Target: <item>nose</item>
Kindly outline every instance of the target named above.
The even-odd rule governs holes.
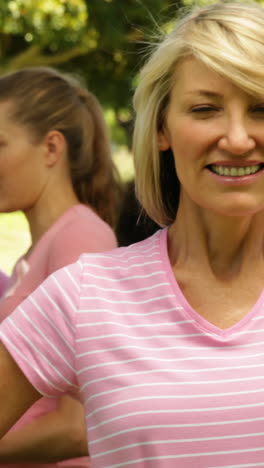
[[[228,120],[225,131],[219,140],[218,143],[219,148],[223,150],[232,154],[240,156],[247,153],[255,148],[256,144],[254,137],[250,134],[245,121],[241,118],[238,119]]]

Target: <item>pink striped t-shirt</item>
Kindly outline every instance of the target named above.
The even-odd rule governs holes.
[[[167,251],[167,229],[157,232],[150,238],[132,246],[114,250],[105,254],[82,255],[78,262],[60,270],[47,279],[0,327],[1,339],[28,378],[41,393],[53,397],[65,392],[79,393],[85,408],[92,468],[215,468],[264,467],[264,298],[263,293],[255,305],[239,323],[225,330],[215,327],[195,312],[184,297],[174,277]]]
[[[114,233],[110,226],[106,223],[88,206],[81,204],[76,204],[65,211],[42,236],[29,254],[19,259],[5,289],[4,294],[0,301],[0,321],[2,321],[52,273],[60,268],[77,260],[82,252],[100,252],[112,249],[117,245]],[[33,405],[13,427],[12,431],[18,430],[35,420],[58,409],[59,400],[43,398]],[[81,467],[90,468],[88,457],[78,457],[78,459],[69,459],[59,462],[41,463],[27,463],[19,462],[15,464],[0,463],[0,468],[72,468]]]

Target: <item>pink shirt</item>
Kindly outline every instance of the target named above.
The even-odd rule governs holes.
[[[41,238],[32,251],[27,260],[23,257],[16,264],[12,275],[4,298],[0,303],[0,317],[1,321],[7,316],[51,273],[63,266],[73,262],[78,259],[79,255],[83,252],[98,252],[111,249],[116,246],[116,240],[112,229],[87,206],[79,204],[66,211],[51,227]],[[58,400],[43,398],[34,405],[18,422],[14,427],[14,430],[20,428],[38,417],[56,409]],[[89,466],[87,457],[81,459],[49,464],[22,464],[3,465],[15,468],[24,467],[31,468],[75,466]]]
[[[66,211],[50,228],[40,239],[26,260],[23,256],[16,264],[9,282],[7,291],[4,300],[0,301],[0,322],[15,309],[45,278],[58,269],[77,260],[81,253],[86,252],[99,252],[112,249],[117,245],[115,236],[110,226],[103,221],[95,212],[85,205],[80,204],[74,206]]]
[[[9,279],[9,278],[1,269],[0,272],[0,299],[3,294],[7,286]]]
[[[188,303],[174,277],[167,251],[167,229],[155,233],[151,238],[131,246],[103,254],[82,255],[78,262],[55,273],[32,294],[0,328],[1,339],[30,381],[41,393],[56,397],[64,392],[79,393],[85,406],[91,464],[92,468],[230,468],[264,466],[264,294],[262,293],[255,305],[240,322],[226,330],[219,329],[202,318]]]

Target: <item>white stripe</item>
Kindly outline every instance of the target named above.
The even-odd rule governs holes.
[[[115,255],[107,257],[106,256],[103,258],[110,258],[112,262],[113,259],[115,262],[120,261],[118,262],[128,263],[135,259],[139,258],[142,259],[143,254],[144,256],[144,258],[148,258],[155,257],[155,256],[160,257],[160,252],[156,248],[154,249],[144,250],[144,254],[143,252],[140,252],[134,251],[132,255],[130,255],[130,252],[126,252],[126,255],[122,256],[123,255]],[[148,253],[151,251],[149,250],[154,250],[154,252]]]
[[[102,377],[98,379],[95,379],[85,383],[81,388],[81,390],[85,389],[86,387],[98,382],[109,380],[115,378],[137,376],[146,375],[161,374],[165,372],[173,374],[173,372],[177,376],[179,371],[176,369],[155,369],[153,370],[148,370],[119,374],[107,375],[106,377]],[[189,385],[198,385],[222,383],[239,382],[264,379],[264,374],[259,376],[247,377],[228,379],[207,380],[201,381],[181,381],[175,382],[178,386]],[[116,390],[121,390],[125,389],[125,387],[122,387]],[[160,385],[160,382],[156,382],[156,385]],[[146,387],[149,383],[145,383]],[[169,381],[170,385],[173,383]]]
[[[176,424],[158,425],[140,426],[136,426],[132,428],[127,428],[123,430],[89,441],[89,445],[93,445],[101,442],[115,437],[127,433],[136,432],[140,430],[164,429],[169,429],[193,427],[207,427],[214,426],[229,425],[245,423],[250,423],[258,421],[264,421],[264,418],[253,418],[251,419],[225,420],[225,421],[210,422],[193,424]]]
[[[196,337],[203,336],[206,334],[200,333],[189,334],[181,335],[167,335],[163,334],[163,335],[141,336],[137,336],[127,335],[123,333],[111,333],[113,334],[101,335],[96,335],[96,336],[80,338],[76,339],[76,342],[81,343],[79,342],[84,342],[96,340],[113,337],[121,337],[126,339],[127,338],[133,340],[141,340],[145,341],[160,338],[169,338],[174,339],[190,337]]]
[[[14,342],[10,340],[8,336],[6,336],[0,329],[0,337],[4,338],[5,341],[9,344],[10,348],[13,348],[19,357],[28,364],[31,369],[45,382],[55,389],[60,391],[61,392],[65,392],[65,389],[63,389],[57,386],[46,377],[48,376],[45,375],[38,369],[34,366],[32,366],[32,362],[25,357],[24,352],[25,351],[21,352],[20,349],[15,346]],[[41,395],[50,397],[52,395],[45,394],[36,387],[35,387]],[[10,322],[9,317],[7,319],[9,323]],[[25,377],[29,380],[27,376]],[[13,359],[15,359],[14,356]],[[18,365],[20,368],[19,364]]]
[[[171,362],[175,363],[180,362],[195,362],[201,360],[222,360],[222,356],[193,356],[195,357],[177,358],[168,358],[146,357],[142,357],[124,360],[116,361],[112,361],[104,362],[90,366],[84,367],[78,370],[77,374],[93,369],[108,366],[117,366],[121,364],[126,364],[134,362],[167,362],[165,363]],[[253,357],[253,358],[263,356],[263,353],[255,355],[242,356],[235,355],[237,356],[231,356],[225,357],[225,360],[234,362],[237,358],[239,361],[243,361],[243,359],[247,359]],[[81,356],[77,355],[77,358]]]
[[[63,269],[66,274],[76,288],[79,294],[80,290],[80,287],[79,282],[78,284],[75,278],[70,272],[68,267],[64,267],[64,269]]]
[[[160,234],[160,233],[158,230],[153,236],[148,238],[143,241],[136,243],[130,245],[126,247],[123,247],[124,250],[136,250],[136,249],[145,251],[146,245],[148,246],[148,245],[152,247],[159,246],[160,238],[159,240]]]
[[[116,448],[117,449],[109,450],[104,452],[100,452],[92,457],[96,458],[107,455],[122,451],[129,449],[143,446],[156,445],[164,444],[185,443],[202,442],[206,441],[221,440],[237,439],[251,437],[259,436],[263,436],[264,432],[259,433],[253,433],[238,435],[234,435],[214,437],[201,438],[187,439],[157,440],[153,440],[145,442],[139,442],[135,444],[131,444]],[[225,466],[221,468],[226,468]],[[263,467],[263,462],[262,465]]]
[[[152,348],[150,347],[144,347],[136,345],[128,345],[126,346],[122,346],[110,348],[100,348],[96,350],[86,352],[78,355],[80,357],[87,355],[101,353],[123,350],[127,349],[131,349],[147,351],[153,351],[157,352],[157,347]],[[187,350],[191,351],[194,350],[197,354],[197,348],[189,346],[172,346],[168,347],[164,347],[158,348],[158,352],[161,353],[163,351],[169,351],[176,350],[174,351],[183,350]],[[226,349],[234,349],[249,348],[264,344],[263,342],[256,342],[258,343],[253,343],[242,345],[235,345],[227,346]],[[199,350],[202,351],[208,351],[208,346],[200,347]],[[214,346],[214,349],[223,349],[223,346]]]
[[[161,264],[162,264],[162,261],[160,260],[154,260],[156,261],[144,262],[136,264],[129,265],[125,267],[119,266],[107,266],[100,264],[94,263],[85,263],[85,266],[90,268],[91,267],[98,268],[104,270],[108,270],[112,271],[117,270],[125,270],[140,267],[144,267],[148,265]]]
[[[151,395],[128,399],[124,400],[120,400],[114,403],[99,407],[93,411],[88,414],[87,419],[91,418],[95,414],[106,409],[108,409],[133,402],[143,401],[145,400],[149,401],[154,400],[183,400],[192,399],[196,400],[200,398],[215,398],[229,396],[237,396],[253,394],[254,395],[258,393],[263,393],[263,388],[256,390],[249,390],[233,392],[229,392],[200,394],[196,394],[188,395],[184,394],[180,395],[161,395],[151,396]],[[84,403],[84,405],[88,403],[88,399]],[[88,406],[88,413],[89,411],[89,404]]]
[[[57,288],[61,294],[63,298],[67,303],[70,307],[73,312],[76,312],[76,306],[72,301],[69,295],[68,294],[67,289],[64,289],[64,288],[60,282],[58,281],[56,276],[54,274],[52,277],[53,282],[56,284]]]
[[[93,254],[85,253],[89,257],[88,261],[95,259],[96,263],[98,259],[105,259],[111,262],[129,263],[132,260],[138,258],[142,259],[142,255],[145,258],[150,258],[154,256],[160,256],[160,250],[155,246],[148,249],[144,249],[143,251],[138,251],[135,249],[131,250],[133,251],[117,252],[115,249],[113,254],[110,250],[107,254],[91,253]],[[90,265],[90,263],[86,263],[87,259],[83,263],[84,266]]]
[[[256,364],[240,366],[223,367],[219,367],[209,368],[210,367],[205,368],[185,369],[180,369],[180,373],[183,374],[187,374],[200,373],[205,372],[209,374],[210,372],[227,371],[241,369],[250,369],[261,368],[264,366],[264,362],[260,364]],[[172,369],[166,368],[168,369],[162,369],[156,370],[159,372],[166,372],[179,373],[179,369]],[[151,372],[152,371],[142,371],[143,375],[145,373]]]
[[[183,310],[183,306],[177,306],[172,308],[164,309],[159,309],[155,311],[143,313],[137,312],[128,312],[126,311],[118,312],[111,309],[98,308],[94,309],[83,309],[79,310],[80,315],[81,314],[85,313],[89,314],[91,313],[106,312],[115,315],[124,317],[125,316],[132,316],[147,317],[159,314],[167,313],[173,311]],[[187,320],[175,321],[174,320],[173,325],[181,324],[192,323],[194,322],[193,318],[192,320]]]
[[[83,296],[80,297],[81,300],[90,300],[88,301],[100,300],[98,301],[114,304],[144,304],[161,300],[169,298],[173,298],[176,297],[172,294],[168,294],[163,296],[158,296],[141,301],[136,301],[118,300],[120,299],[114,300],[98,296],[89,297]]]
[[[119,249],[114,251],[114,254],[109,253],[109,257],[116,259],[117,258],[121,257],[121,258],[126,256],[130,254],[131,252],[129,251],[135,252],[139,252],[139,253],[143,252],[145,255],[145,252],[149,252],[156,249],[157,251],[161,250],[159,248],[159,242],[160,242],[159,238],[157,239],[153,238],[153,240],[148,239],[148,242],[141,245],[139,243],[135,244],[132,244],[128,246],[120,248]],[[86,253],[85,255],[90,255]],[[147,248],[146,247],[147,244]]]
[[[34,328],[38,333],[48,344],[58,355],[64,362],[69,368],[71,371],[75,372],[74,368],[70,365],[70,363],[66,360],[64,356],[55,345],[53,342],[48,339],[48,338],[37,325],[33,322],[31,316],[30,318],[22,307],[21,308],[21,315],[23,315],[26,321],[27,320],[29,322],[30,326]]]
[[[60,372],[58,368],[53,365],[46,356],[41,352],[39,348],[37,348],[34,344],[23,332],[17,325],[11,317],[10,318],[10,323],[17,332],[17,333],[21,335],[28,344],[34,351],[37,355],[41,356],[41,357],[53,370],[56,373],[68,384],[72,387],[77,388],[79,388],[77,386],[73,384]],[[20,306],[18,306],[18,309],[23,308]]]
[[[189,458],[205,456],[226,455],[228,454],[243,453],[258,451],[263,451],[264,449],[264,448],[259,448],[253,449],[255,448],[251,449],[231,450],[227,451],[207,452],[192,454],[173,455],[169,456],[146,457],[140,459],[136,459],[131,461],[125,462],[120,463],[122,464],[107,465],[107,467],[105,468],[117,468],[137,463],[140,463],[144,461],[157,460],[174,459],[185,458]]]
[[[180,384],[185,385],[196,385],[212,383],[222,383],[238,381],[238,382],[247,381],[251,381],[260,380],[264,379],[264,376],[258,376],[256,377],[252,377],[240,379],[233,379],[222,381],[213,381],[191,382],[187,382],[183,383],[179,382],[156,382],[136,384],[124,386],[111,390],[95,393],[88,398],[86,402],[88,402],[98,397],[106,395],[110,395],[110,394],[133,389],[143,387],[151,387],[170,386],[170,387],[174,386],[178,387]]]
[[[161,274],[164,276],[164,272],[163,270],[157,271],[144,275],[135,275],[122,278],[112,278],[108,276],[101,276],[93,274],[89,272],[85,272],[84,271],[83,276],[88,276],[97,279],[105,280],[111,282],[116,282],[120,283],[120,282],[133,280],[137,279],[148,278]]]
[[[74,331],[74,328],[72,324],[67,316],[64,312],[53,299],[53,297],[51,296],[43,285],[43,282],[39,287],[39,288],[46,297],[50,301],[52,305],[56,310],[58,312],[63,316],[63,318],[69,327]],[[30,295],[29,298],[31,297]]]
[[[72,353],[76,352],[75,351],[71,345],[65,338],[65,337],[60,330],[60,329],[57,328],[55,324],[51,319],[35,300],[33,296],[31,294],[28,298],[28,300],[32,302],[38,311],[44,318],[49,324],[56,332],[65,345],[69,348]]]
[[[260,466],[263,467],[263,462],[259,463],[253,463],[247,464],[231,465],[226,465],[222,466],[216,465],[213,467],[208,467],[211,468],[251,468],[256,466]]]
[[[264,329],[256,329],[252,330],[247,330],[233,333],[232,336],[238,336],[251,334],[256,333],[263,333],[264,331]]]
[[[158,283],[154,285],[148,287],[133,289],[128,289],[122,290],[120,289],[108,288],[94,284],[86,284],[84,288],[83,289],[93,288],[94,289],[102,291],[115,292],[123,294],[138,292],[143,291],[150,291],[162,286],[170,286],[170,283],[166,282],[162,282],[164,283]]]
[[[101,321],[103,322],[81,323],[77,324],[75,328],[89,327],[105,325],[113,325],[117,326],[121,328],[127,328],[131,329],[138,328],[149,328],[154,327],[167,326],[171,327],[171,322],[151,323],[137,324],[133,325],[129,324],[125,324],[121,322],[107,322]],[[163,336],[168,336],[166,335],[157,335],[158,337]],[[148,338],[152,338],[155,336],[150,336],[152,337],[148,337]],[[167,335],[170,336],[175,336],[173,335]],[[178,324],[182,322],[177,322]],[[176,323],[175,321],[174,326]]]
[[[142,411],[138,411],[129,413],[124,413],[120,415],[113,418],[107,419],[93,426],[89,425],[89,431],[94,430],[98,428],[106,425],[113,422],[132,417],[144,415],[152,415],[154,416],[158,414],[164,415],[167,414],[179,414],[196,413],[219,412],[227,410],[233,410],[249,408],[254,408],[263,407],[264,403],[258,403],[256,404],[252,404],[238,405],[215,407],[194,408],[186,409],[187,408],[181,409],[171,409],[173,408],[168,409],[156,410],[154,409]],[[86,420],[89,418],[86,414]]]
[[[83,258],[84,258],[86,254],[81,254],[78,259],[76,263],[77,264],[81,271],[82,274],[83,272]]]
[[[148,241],[141,244],[142,243],[137,243],[131,244],[128,246],[123,247],[116,249],[112,249],[113,251],[114,252],[110,251],[105,255],[106,258],[110,257],[115,259],[119,257],[124,257],[128,255],[132,252],[139,252],[139,253],[143,252],[143,253],[151,251],[155,249],[159,251],[159,239],[154,239],[156,238],[150,239],[150,238],[146,240]],[[100,253],[95,253],[91,255],[97,256],[96,257],[100,255]],[[89,257],[89,253],[86,252],[85,255]]]

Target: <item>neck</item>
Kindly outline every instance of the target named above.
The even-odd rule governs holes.
[[[63,190],[53,190],[52,192],[52,196],[46,193],[42,195],[38,201],[30,209],[25,212],[29,225],[32,242],[30,251],[46,231],[69,209],[73,206],[80,203],[71,186],[67,188],[64,186]]]
[[[169,231],[169,254],[173,268],[176,268],[181,265],[199,264],[199,268],[204,268],[209,269],[214,276],[221,278],[231,278],[238,275],[247,269],[250,264],[258,265],[263,262],[264,253],[263,249],[264,243],[264,211],[250,216],[240,217],[229,217],[210,212],[195,205],[187,199],[181,199],[176,219]]]

